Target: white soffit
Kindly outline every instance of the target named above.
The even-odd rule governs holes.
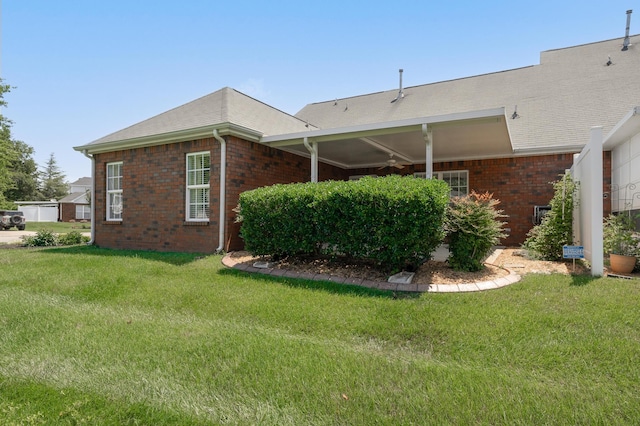
[[[300,155],[309,156],[303,142],[305,136],[308,141],[317,143],[319,160],[346,169],[366,168],[384,165],[391,153],[400,164],[418,164],[426,162],[426,143],[422,129],[423,123],[427,125],[432,134],[434,161],[446,161],[477,158],[491,158],[509,156],[513,154],[512,146],[504,108],[494,109],[429,117],[425,117],[331,129],[323,129],[291,134],[262,137],[261,143]]]

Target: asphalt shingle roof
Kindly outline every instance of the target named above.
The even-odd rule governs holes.
[[[631,45],[626,53],[621,51],[622,38],[542,52],[540,64],[527,67],[464,78],[404,88],[404,99],[391,103],[398,93],[398,89],[341,99],[309,104],[292,116],[228,87],[224,88],[94,141],[90,145],[133,140],[229,123],[257,132],[265,136],[276,136],[318,129],[335,129],[365,124],[381,123],[414,118],[460,113],[504,107],[509,115],[517,108],[518,118],[507,120],[514,151],[529,151],[552,152],[555,148],[581,146],[589,140],[589,128],[599,125],[603,126],[605,134],[632,108],[640,104],[640,35],[631,36]],[[605,65],[610,57],[612,65]]]
[[[602,124],[605,135],[632,108],[640,104],[640,35],[631,37],[631,45],[626,53],[621,51],[623,38],[542,52],[540,64],[506,71],[404,88],[404,99],[391,103],[398,93],[398,89],[342,99],[309,104],[295,115],[301,119],[323,129],[334,128],[502,107],[510,114],[517,108],[519,118],[507,120],[514,150],[548,150],[553,147],[583,145],[589,140],[589,129]],[[614,64],[606,66],[609,56]]]
[[[298,132],[308,130],[303,121],[291,115],[287,114],[231,88],[227,87],[128,127],[91,142],[91,144],[98,144],[139,138],[228,123],[234,124],[249,129],[261,132],[265,136],[269,135]]]

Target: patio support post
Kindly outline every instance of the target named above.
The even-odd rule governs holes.
[[[309,143],[308,138],[304,137],[303,141],[304,145],[310,153],[311,157],[311,182],[318,183],[318,153],[317,142],[313,142]]]
[[[426,146],[426,152],[425,175],[425,179],[431,179],[433,176],[433,158],[432,145],[433,143],[432,132],[426,123],[422,123],[422,132],[423,136]]]

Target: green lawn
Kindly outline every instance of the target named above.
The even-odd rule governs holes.
[[[490,292],[404,296],[326,283],[251,275],[221,268],[220,257],[111,251],[81,246],[68,248],[0,250],[0,416],[5,424],[137,424],[394,425],[437,425],[640,424],[640,283],[636,281],[555,275],[529,276],[514,285]]]
[[[91,224],[87,222],[86,223],[74,222],[27,222],[25,230],[32,231],[36,232],[42,229],[50,230],[55,233],[67,233],[75,230],[79,232],[90,232],[91,228]]]

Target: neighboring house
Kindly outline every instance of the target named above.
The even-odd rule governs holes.
[[[73,220],[77,221],[82,220],[91,220],[91,215],[90,196],[92,184],[92,178],[84,177],[70,184],[70,193],[60,200],[40,201],[16,201],[17,209],[23,211],[28,222],[53,222],[60,221],[67,222]]]
[[[240,249],[242,245],[234,210],[240,193],[257,187],[280,183],[352,178],[363,175],[383,175],[391,173],[445,179],[455,195],[472,192],[492,192],[507,216],[508,237],[502,243],[509,245],[521,244],[531,227],[535,206],[546,205],[554,194],[550,183],[572,165],[573,159],[589,139],[590,127],[600,125],[608,133],[630,109],[640,104],[640,35],[632,36],[628,50],[622,51],[623,38],[542,52],[539,65],[454,80],[392,90],[307,105],[293,117],[228,87],[75,149],[92,158],[95,187],[93,204],[95,244],[111,248],[201,252]],[[609,191],[610,152],[605,152],[605,192]]]
[[[59,220],[65,222],[73,220],[77,221],[84,220],[91,220],[91,215],[90,196],[92,184],[92,178],[88,177],[83,177],[70,184],[70,194],[59,200]]]

